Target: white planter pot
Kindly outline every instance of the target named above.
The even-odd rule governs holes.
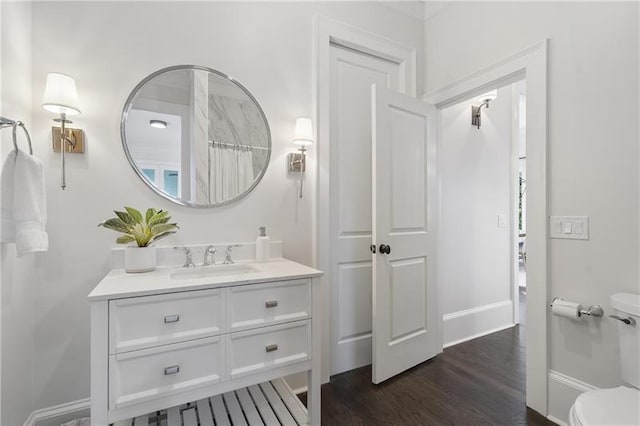
[[[138,247],[132,246],[125,248],[124,257],[124,263],[125,271],[129,273],[138,273],[151,271],[155,269],[157,264],[156,257],[156,247]]]

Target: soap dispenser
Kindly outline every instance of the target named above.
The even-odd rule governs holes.
[[[269,260],[270,254],[270,238],[266,234],[266,227],[262,226],[263,227],[259,227],[259,235],[256,240],[256,262],[265,262]]]

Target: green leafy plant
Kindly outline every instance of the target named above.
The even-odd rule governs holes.
[[[125,211],[115,211],[116,217],[108,219],[97,225],[124,234],[116,239],[116,243],[121,244],[136,243],[138,247],[147,247],[156,241],[177,232],[179,228],[177,223],[169,223],[171,218],[168,211],[158,210],[149,207],[143,217],[141,212],[133,208],[125,206]]]

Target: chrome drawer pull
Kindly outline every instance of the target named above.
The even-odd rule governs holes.
[[[265,304],[266,308],[273,308],[278,306],[278,301],[266,301]]]
[[[179,365],[173,365],[175,366],[166,367],[164,370],[164,375],[171,375],[176,374],[180,372],[180,368]]]
[[[180,317],[180,316],[176,314],[174,315],[168,315],[164,317],[164,323],[168,324],[169,323],[174,323],[179,321]]]
[[[266,346],[265,350],[268,354],[268,352],[272,352],[278,350],[278,346],[277,344],[274,344]]]

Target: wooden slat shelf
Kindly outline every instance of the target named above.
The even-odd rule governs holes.
[[[308,425],[307,409],[297,397],[283,379],[278,379],[219,395],[131,419],[116,422],[113,426],[256,426],[260,425],[273,426],[304,426]]]

